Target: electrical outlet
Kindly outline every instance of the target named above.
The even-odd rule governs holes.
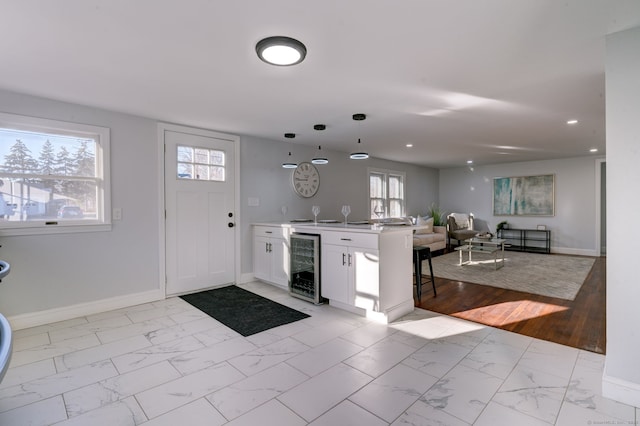
[[[114,208],[113,211],[112,216],[113,220],[122,220],[122,209],[120,208]]]

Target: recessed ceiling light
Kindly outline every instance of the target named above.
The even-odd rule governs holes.
[[[467,160],[466,163],[469,164],[473,164],[473,160]]]
[[[592,153],[598,152],[598,149],[596,148],[591,148],[589,151]]]
[[[578,122],[578,120],[574,119],[570,120],[569,121],[568,119],[567,124],[571,125],[579,123]]]
[[[405,147],[409,148],[413,147],[413,144],[409,144],[411,143],[405,145],[407,146]]]
[[[260,59],[267,63],[278,66],[289,66],[297,64],[301,62],[305,59],[307,51],[305,46],[299,41],[289,37],[279,36],[275,36],[260,40],[256,45],[256,51]]]

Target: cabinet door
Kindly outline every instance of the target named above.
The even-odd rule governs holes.
[[[254,277],[263,280],[270,281],[271,271],[271,254],[269,251],[269,238],[258,236],[254,236],[254,266]]]
[[[289,252],[286,240],[278,238],[273,238],[270,240],[271,246],[270,258],[271,266],[271,282],[288,287],[289,281]]]
[[[349,287],[349,267],[347,263],[348,247],[328,244],[322,244],[322,257],[321,266],[322,272],[321,291],[321,295],[326,298],[347,304],[353,304],[353,299],[348,298],[350,294]]]
[[[355,306],[365,309],[375,311],[380,311],[379,290],[379,251],[370,249],[358,248],[350,248],[349,253],[351,255],[353,283]]]

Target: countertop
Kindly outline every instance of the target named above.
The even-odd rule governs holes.
[[[276,222],[272,222],[270,223],[253,223],[254,226],[276,226],[293,229],[298,232],[309,232],[326,230],[324,231],[331,231],[346,230],[350,232],[373,233],[381,233],[407,231],[412,231],[417,227],[408,225],[373,224],[345,224],[342,222],[335,223],[293,222],[280,223]]]

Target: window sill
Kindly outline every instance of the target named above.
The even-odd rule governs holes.
[[[0,236],[18,236],[39,235],[62,234],[76,233],[93,232],[106,232],[112,230],[112,224],[102,224],[92,223],[79,225],[79,224],[67,225],[61,224],[44,226],[41,224],[34,226],[0,228]]]

